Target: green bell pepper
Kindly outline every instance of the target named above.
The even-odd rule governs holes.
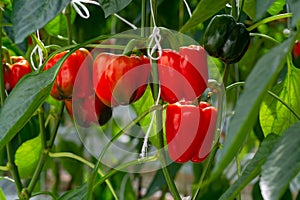
[[[237,23],[231,15],[217,15],[212,18],[205,31],[204,36],[203,45],[205,49],[211,56],[219,58],[225,63],[229,64],[238,62],[243,56],[247,50],[250,42],[250,35],[244,24],[240,23]]]

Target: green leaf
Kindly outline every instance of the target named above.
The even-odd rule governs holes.
[[[67,28],[68,29],[66,17],[65,17],[62,13],[58,15],[50,21],[44,26],[45,29],[49,35],[56,36],[61,35],[67,37],[68,32]],[[75,19],[76,15],[76,14],[75,10],[71,12],[71,23],[73,23]]]
[[[160,190],[165,186],[166,186],[166,181],[164,177],[162,169],[161,169],[157,171],[149,187],[148,188],[146,193],[145,196],[142,197],[146,198],[149,197],[156,192]],[[174,180],[175,176],[182,166],[182,164],[174,163],[173,163],[168,166],[168,169],[170,173],[171,178]]]
[[[41,140],[40,136],[34,138],[23,143],[17,150],[15,156],[15,162],[18,168],[19,172],[21,178],[30,178],[33,174],[39,160],[42,147],[41,144]]]
[[[86,183],[82,185],[78,188],[73,189],[68,191],[62,195],[59,199],[60,200],[81,200],[86,199],[87,188],[87,184]]]
[[[260,1],[262,0],[256,0],[256,20],[261,19],[268,9],[274,2],[276,0],[266,0]]]
[[[198,4],[193,13],[192,16],[184,25],[180,30],[180,32],[185,32],[203,22],[211,17],[223,8],[224,8],[229,1],[230,0],[220,0],[216,1],[210,0],[201,0]]]
[[[138,101],[133,104],[132,104],[137,114],[137,116],[139,116],[143,113],[150,109],[155,103],[153,98],[152,95],[150,87],[147,87],[147,88],[144,94]],[[140,119],[139,123],[144,133],[146,133],[149,127],[149,123],[150,124],[153,112],[151,113],[150,113],[141,120]],[[158,147],[158,143],[156,135],[156,121],[155,119],[151,129],[149,136],[149,139],[152,144],[157,147]]]
[[[274,134],[270,134],[269,136],[264,139],[252,160],[250,162],[246,167],[245,169],[237,181],[221,196],[219,200],[228,200],[233,199],[237,196],[239,192],[241,192],[243,188],[249,184],[254,178],[260,174],[262,165],[264,164],[266,160],[268,155],[270,154],[272,149],[276,143],[279,137],[280,136],[278,136]]]
[[[300,125],[300,121],[285,131],[273,149],[273,152],[269,155],[265,164],[263,165],[262,170],[260,182],[260,186],[263,196],[265,200],[275,200],[279,199],[283,195],[286,190],[288,186],[290,181],[300,172],[300,139],[299,135]]]
[[[0,187],[0,200],[6,200],[5,194],[4,193]]]
[[[237,154],[239,150],[243,144],[248,134],[252,129],[257,119],[259,111],[259,107],[264,96],[266,92],[271,86],[273,84],[284,65],[285,59],[288,53],[292,47],[295,41],[295,37],[291,37],[284,42],[277,46],[272,49],[260,59],[259,59],[251,73],[246,80],[244,91],[238,100],[235,109],[235,113],[231,119],[224,143],[223,148],[220,153],[220,158],[213,172],[214,179],[222,173],[222,172]]]
[[[23,77],[12,91],[5,101],[3,106],[0,110],[0,119],[1,123],[0,134],[0,150],[22,129],[42,103],[46,100],[52,88],[53,83],[58,72],[62,64],[65,60],[74,50],[73,50],[68,53],[51,68],[47,70],[40,73],[34,72],[27,75]]]
[[[98,0],[99,3],[105,14],[105,17],[107,17],[112,14],[116,13],[126,7],[132,0]]]
[[[291,22],[291,26],[294,27],[296,26],[300,19],[300,11],[299,13],[300,7],[300,1],[298,0],[286,0],[286,2],[289,6],[290,10],[293,15]]]
[[[71,0],[48,1],[34,0],[27,1],[21,0],[13,0],[13,10],[12,17],[13,27],[15,42],[18,43],[22,42],[28,35],[41,28],[48,22],[61,12],[67,5]]]
[[[284,6],[286,2],[285,0],[275,0],[275,1],[271,7],[269,7],[269,9],[267,11],[269,14],[274,15],[278,14],[281,10],[282,11]]]
[[[281,134],[289,127],[299,120],[287,107],[270,95],[266,95],[260,109],[260,122],[265,136],[266,135],[272,132],[272,133]],[[299,83],[300,77],[300,70],[292,66],[290,66],[288,71],[287,76],[284,81],[280,84],[276,85],[271,91],[275,94],[291,108],[300,116],[300,106],[299,108],[300,100],[298,97],[300,96],[300,87]]]
[[[255,19],[256,11],[255,6],[256,8],[256,1],[254,0],[244,0],[244,5],[243,10],[250,18],[250,19],[254,20]]]

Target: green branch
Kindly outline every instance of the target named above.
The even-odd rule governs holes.
[[[292,17],[292,13],[283,13],[285,14],[280,14],[276,15],[263,19],[260,21],[247,28],[247,29],[249,32],[253,30],[259,26],[263,24],[264,24],[274,21],[281,19],[288,18]]]
[[[51,153],[50,151],[49,156],[49,157],[56,158],[70,158],[78,161],[84,164],[93,169],[95,166],[94,164],[75,154],[67,152]],[[118,199],[117,195],[114,189],[109,180],[105,180],[105,181],[107,184],[115,199]],[[102,178],[104,175],[104,173],[99,167],[97,171]]]

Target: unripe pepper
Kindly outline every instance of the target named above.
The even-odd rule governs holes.
[[[96,93],[99,98],[105,105],[110,106],[127,105],[136,101],[144,94],[148,81],[151,69],[150,61],[147,57],[143,56],[139,56],[133,55],[130,56],[113,54],[109,53],[101,53],[94,59],[93,70],[93,82],[94,88]]]
[[[216,126],[217,110],[208,103],[202,102],[197,106],[193,105],[189,102],[178,102],[174,104],[169,104],[166,110],[166,137],[168,148],[169,155],[172,160],[179,163],[182,163],[190,161],[198,163],[204,160],[208,156],[213,142]]]
[[[247,50],[248,46],[250,42],[250,35],[244,24],[240,23],[237,23],[231,15],[217,15],[212,18],[205,31],[203,41],[203,45],[205,49],[211,56],[219,58],[224,62],[229,64],[238,62],[243,56]]]
[[[182,100],[191,101],[200,96],[204,91],[207,87],[208,77],[207,56],[205,51],[202,46],[197,46],[193,45],[188,47],[181,47],[178,53],[176,50],[167,49],[163,50],[160,57],[158,61],[158,69],[159,79],[161,87],[161,98],[165,101],[169,103],[174,103]]]
[[[21,78],[32,71],[29,63],[24,57],[20,56],[11,56],[10,58],[12,62],[11,64],[7,63],[4,64],[4,80],[5,88],[8,93],[12,90]]]

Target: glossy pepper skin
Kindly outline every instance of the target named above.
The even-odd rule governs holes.
[[[73,100],[74,99],[69,99],[65,100],[65,104],[67,112],[68,112],[72,119],[76,120],[75,121],[79,126],[87,128],[93,124],[97,125],[98,124],[101,126],[108,122],[112,115],[112,109],[101,102],[99,98],[94,94],[89,96],[85,98],[81,98]],[[73,111],[73,107],[74,105],[74,109]]]
[[[293,63],[296,68],[300,69],[300,42],[298,41],[296,41],[293,48],[292,53],[292,57]]]
[[[188,47],[181,47],[178,53],[174,50],[166,49],[162,51],[161,56],[158,61],[158,69],[159,79],[161,87],[161,98],[165,101],[169,103],[174,103],[183,100],[191,101],[200,96],[204,91],[207,88],[208,78],[207,55],[203,47],[193,45]]]
[[[204,160],[209,154],[212,144],[216,127],[217,109],[204,102],[200,102],[199,106],[191,105],[190,102],[178,102],[174,104],[169,104],[166,110],[166,139],[168,147],[169,157],[175,162],[182,163],[190,161],[198,163]]]
[[[106,105],[111,107],[121,105],[127,105],[136,101],[144,94],[148,81],[151,69],[150,61],[147,57],[143,56],[139,56],[133,55],[129,56],[106,53],[101,53],[94,59],[93,70],[93,83],[95,91],[100,100]]]
[[[243,56],[247,50],[250,42],[250,35],[246,28],[244,24],[240,23],[237,23],[231,15],[217,15],[212,18],[205,31],[203,39],[203,45],[205,49],[211,56],[219,58],[224,62],[229,64],[238,62]]]
[[[56,99],[59,100],[71,99],[73,90],[74,83],[77,76],[79,70],[82,65],[92,65],[92,57],[88,50],[84,49],[85,48],[80,48],[70,55],[65,61],[62,65],[59,71],[55,81],[51,92],[51,96]],[[45,66],[44,70],[46,70],[54,66],[64,55],[68,53],[68,50],[57,54],[49,60]]]
[[[12,62],[11,64],[7,63],[4,64],[4,80],[5,88],[8,93],[12,92],[11,91],[23,76],[31,72],[32,71],[29,63],[24,57],[20,56],[11,56],[10,58]]]

